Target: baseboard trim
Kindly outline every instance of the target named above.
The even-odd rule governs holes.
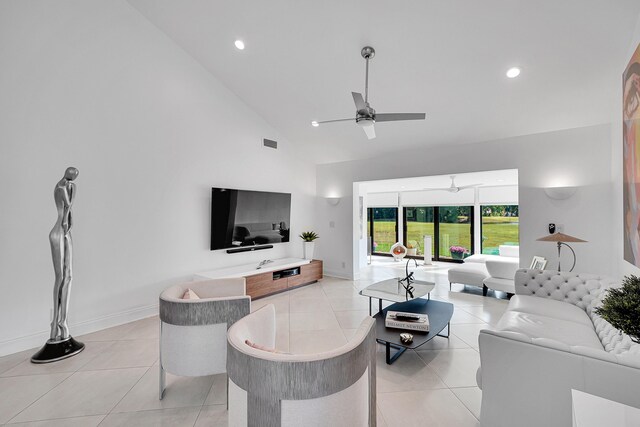
[[[343,279],[349,280],[353,280],[349,275],[345,273],[341,273],[325,269],[323,273],[325,276]]]
[[[81,322],[70,324],[70,330],[74,337],[98,331],[123,324],[157,315],[158,313],[158,304],[139,307]],[[4,356],[10,354],[43,346],[49,337],[49,330],[0,342],[0,356]]]

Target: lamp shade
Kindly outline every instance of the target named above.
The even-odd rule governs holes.
[[[547,236],[542,237],[537,239],[537,241],[554,242],[588,242],[585,240],[581,239],[562,233],[558,232]]]

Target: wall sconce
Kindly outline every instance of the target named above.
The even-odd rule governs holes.
[[[326,200],[329,205],[336,206],[338,205],[341,199],[340,197],[326,197]]]
[[[577,191],[578,187],[548,187],[543,189],[547,196],[552,199],[558,200],[562,200],[567,199],[573,196]]]

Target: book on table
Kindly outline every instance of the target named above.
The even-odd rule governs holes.
[[[419,313],[406,313],[402,312],[388,311],[385,320],[385,326],[389,328],[401,329],[425,332],[429,332],[429,322],[428,315]]]

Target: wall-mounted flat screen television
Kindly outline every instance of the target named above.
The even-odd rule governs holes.
[[[290,225],[291,194],[270,192],[241,190],[222,188],[212,188],[211,217],[211,250],[224,249],[287,242],[289,241]]]

